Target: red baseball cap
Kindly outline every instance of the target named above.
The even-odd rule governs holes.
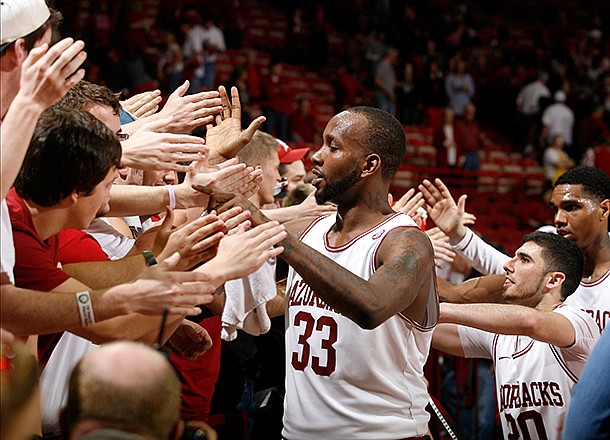
[[[310,150],[307,148],[296,149],[292,149],[284,142],[278,139],[278,143],[281,145],[278,151],[278,155],[281,163],[291,163],[304,158]]]

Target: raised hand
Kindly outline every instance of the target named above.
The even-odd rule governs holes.
[[[402,212],[407,215],[413,218],[421,218],[421,214],[418,212],[420,208],[424,206],[425,201],[421,192],[416,193],[414,188],[410,188],[392,207],[396,212]]]
[[[267,260],[279,256],[285,249],[281,246],[275,248],[271,247],[282,241],[287,235],[284,227],[277,222],[268,222],[246,231],[243,225],[238,227],[235,231],[221,240],[216,257],[196,270],[205,272],[217,282],[222,283],[232,279],[242,278],[258,270]]]
[[[79,69],[88,55],[83,51],[84,43],[80,40],[75,42],[72,38],[66,38],[50,47],[46,44],[32,49],[22,64],[22,71],[20,81],[20,88],[16,98],[27,99],[39,105],[41,111],[49,107],[65,95],[67,91],[81,80],[84,76],[84,69]]]
[[[174,215],[172,209],[168,207],[166,216],[158,232],[153,249],[158,261],[164,261],[176,252],[180,254],[180,261],[177,267],[178,270],[187,270],[202,262],[209,260],[215,255],[217,246],[224,235],[224,223],[213,213],[199,218],[178,228],[172,229]]]
[[[188,172],[190,162],[202,159],[208,152],[204,139],[195,136],[163,132],[169,122],[169,118],[146,123],[142,126],[126,140],[122,142],[123,151],[122,160],[123,165],[140,169],[169,170],[180,172]]]
[[[215,124],[208,123],[206,127],[206,142],[210,149],[209,163],[213,165],[235,157],[244,146],[248,144],[257,130],[265,120],[265,116],[260,116],[253,121],[247,129],[242,130],[241,125],[241,107],[238,91],[236,87],[231,87],[231,100],[230,102],[224,86],[220,86],[219,91],[222,104],[222,112],[216,116]]]
[[[418,187],[428,204],[427,211],[433,221],[449,238],[452,244],[456,244],[463,238],[466,233],[466,228],[465,224],[474,221],[474,216],[465,213],[465,208],[466,194],[459,197],[457,204],[448,189],[442,181],[437,178],[434,184],[426,179]]]
[[[187,178],[193,188],[198,191],[207,194],[214,192],[231,193],[241,194],[248,198],[258,190],[258,184],[262,176],[262,170],[249,167],[242,163],[238,163],[236,158],[228,160],[213,167],[209,167],[207,159],[192,163]]]
[[[121,105],[123,109],[136,118],[144,118],[152,115],[156,113],[162,100],[160,90],[154,90],[141,93],[133,96],[124,101],[121,101]]]
[[[442,261],[452,263],[456,254],[455,252],[449,243],[449,238],[437,227],[435,227],[425,231],[432,243],[434,250],[434,256],[435,266],[442,267]]]
[[[125,305],[126,313],[137,313],[149,315],[161,315],[166,308],[172,314],[198,315],[202,312],[196,305],[211,303],[216,288],[210,281],[210,277],[201,272],[186,272],[174,271],[180,260],[180,256],[178,252],[156,265],[149,268],[139,276],[137,280],[131,283],[119,285],[107,290],[103,295],[109,295],[117,298],[116,303]]]
[[[168,131],[174,133],[190,133],[196,128],[210,123],[213,119],[214,115],[222,111],[221,100],[217,91],[207,91],[185,96],[189,86],[189,81],[185,81],[185,83],[178,87],[168,98],[167,102],[161,111],[156,115],[161,119],[166,121],[163,131]]]

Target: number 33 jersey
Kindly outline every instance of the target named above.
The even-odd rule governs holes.
[[[563,305],[556,308],[552,313],[560,313],[570,321],[575,331],[575,343],[569,347],[561,348],[523,336],[501,335],[463,326],[457,326],[465,357],[490,358],[494,361],[497,399],[504,436],[509,439],[520,439],[559,440],[571,398],[572,391],[599,336],[599,331],[596,323],[586,312],[571,306]]]
[[[398,314],[372,330],[364,330],[351,320],[334,310],[318,297],[297,272],[290,268],[287,287],[286,374],[286,392],[283,437],[289,440],[320,438],[329,439],[396,439],[426,434],[429,415],[424,409],[429,399],[423,378],[423,367],[428,356],[433,330],[438,314],[438,300],[435,283],[431,283],[426,321],[431,325],[421,326]],[[302,234],[301,241],[355,274],[366,280],[375,272],[376,254],[384,238],[393,228],[418,226],[405,214],[395,214],[341,247],[331,247],[328,240],[328,233],[335,222],[335,215],[317,219]]]

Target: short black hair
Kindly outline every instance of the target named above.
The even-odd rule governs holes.
[[[541,255],[545,262],[544,272],[561,272],[566,276],[562,288],[561,292],[563,300],[573,293],[579,285],[583,275],[584,267],[584,256],[577,244],[556,234],[537,231],[524,236],[523,243],[532,242],[536,244],[542,248]]]
[[[404,158],[406,150],[406,138],[402,126],[399,122],[392,114],[377,108],[362,106],[348,108],[346,111],[352,113],[363,116],[367,119],[368,124],[360,130],[360,141],[362,146],[369,149],[381,157],[382,176],[385,181],[390,181],[398,169]]]
[[[121,145],[116,135],[109,128],[88,112],[80,110],[64,110],[51,108],[45,111],[39,119],[27,153],[15,184],[15,188],[20,197],[42,206],[54,206],[74,191],[84,196],[90,195],[98,184],[104,180],[112,166],[120,167]]]
[[[598,204],[605,200],[610,200],[610,177],[602,170],[594,167],[586,166],[577,166],[567,171],[558,178],[555,183],[555,187],[559,185],[580,185],[585,193],[594,199]],[[610,221],[607,226],[610,232]]]
[[[119,99],[119,95],[111,91],[108,87],[92,83],[85,80],[82,80],[74,86],[56,103],[52,107],[67,110],[90,110],[91,106],[99,105],[112,108],[114,114],[118,116],[121,108]]]
[[[562,185],[581,185],[586,193],[600,202],[606,199],[610,199],[610,177],[602,170],[594,167],[586,166],[578,166],[569,170],[560,176],[555,182],[555,186]]]

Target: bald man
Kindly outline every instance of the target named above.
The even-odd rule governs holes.
[[[180,438],[179,416],[181,387],[177,375],[164,355],[144,344],[129,342],[117,342],[107,344],[85,356],[75,368],[70,378],[68,402],[64,416],[66,438],[75,439],[147,439],[164,440]]]

